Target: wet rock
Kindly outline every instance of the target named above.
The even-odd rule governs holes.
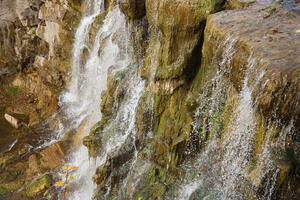
[[[118,66],[113,66],[109,68],[109,69],[107,81],[107,90],[102,94],[101,105],[101,111],[104,116],[105,117],[107,118],[111,117],[114,113],[115,108],[116,110],[116,105],[118,105],[121,101],[124,94],[124,80],[126,72],[126,70],[118,70]]]
[[[105,163],[101,166],[97,168],[96,174],[94,178],[95,182],[97,183],[99,192],[98,195],[104,194],[108,186],[112,190],[108,192],[116,191],[120,189],[119,187],[121,186],[132,166],[132,160],[134,157],[134,147],[132,143],[131,138],[128,138],[120,148],[116,151],[111,153],[108,157]]]
[[[28,160],[28,168],[27,172],[29,175],[30,176],[38,174],[41,174],[42,170],[41,171],[40,160],[38,157],[38,155],[34,154],[30,156]]]
[[[215,12],[221,8],[222,0],[202,1],[193,0],[185,1],[178,0],[174,1],[165,0],[161,1],[153,0],[146,1],[147,18],[153,33],[149,43],[148,52],[142,71],[142,76],[147,77],[153,76],[157,79],[165,79],[178,78],[184,74],[190,76],[200,62],[200,58],[198,54],[200,50],[201,41],[200,40],[205,24],[206,17],[210,14]]]
[[[96,174],[93,178],[95,182],[100,190],[103,189],[106,183],[107,179],[109,176],[111,172],[111,161],[109,158],[103,165],[97,168]]]
[[[279,7],[274,11],[270,17],[264,19],[264,15],[268,13],[269,6],[261,6],[255,5],[246,10],[243,10],[219,13],[209,18],[207,29],[207,34],[214,38],[212,33],[216,33],[220,39],[220,37],[224,38],[225,34],[235,33],[233,37],[241,38],[239,47],[249,54],[251,50],[255,49],[254,54],[257,61],[257,65],[261,65],[261,70],[265,71],[262,82],[266,84],[256,88],[253,95],[257,102],[259,108],[268,119],[273,115],[287,125],[292,118],[299,123],[299,111],[297,102],[299,98],[299,83],[296,81],[299,77],[299,70],[300,60],[297,55],[299,54],[299,36],[295,32],[295,23],[299,20],[299,16],[295,16],[294,18],[290,18],[285,10]],[[235,85],[236,89],[239,90],[241,81],[242,72],[243,68],[239,67],[245,58],[245,55],[236,56],[239,61],[234,64],[232,73],[230,78]],[[232,20],[241,25],[232,27]],[[285,59],[282,59],[284,55]],[[278,25],[283,24],[283,26]]]
[[[102,144],[101,132],[103,129],[105,123],[106,125],[106,120],[104,120],[102,119],[101,121],[94,125],[90,131],[89,135],[84,138],[83,141],[83,145],[84,145],[88,148],[89,154],[90,157],[95,158],[96,158],[101,148]]]

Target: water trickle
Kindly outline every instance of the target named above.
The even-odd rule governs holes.
[[[220,110],[226,99],[226,90],[227,92],[225,75],[230,71],[231,67],[230,65],[232,58],[236,51],[235,48],[236,40],[230,37],[228,37],[224,42],[220,42],[218,46],[216,51],[222,50],[221,48],[225,47],[224,52],[222,55],[221,61],[217,64],[217,52],[213,58],[212,63],[218,65],[218,68],[216,74],[210,82],[206,83],[205,90],[199,94],[198,101],[199,105],[195,112],[194,117],[192,124],[192,135],[191,133],[192,140],[201,133],[203,135],[207,134],[207,132],[212,132],[212,124],[211,119],[215,116],[220,114]],[[188,154],[192,152],[197,150],[197,145],[192,144],[191,148],[191,152],[187,152]],[[204,121],[208,121],[207,124],[203,125]],[[196,141],[191,141],[197,143],[197,138]]]
[[[231,126],[229,136],[225,140],[223,144],[224,145],[225,153],[223,157],[222,166],[222,183],[223,181],[221,192],[224,199],[243,199],[243,195],[238,192],[239,183],[240,179],[244,173],[246,167],[250,160],[250,156],[256,125],[255,118],[254,107],[252,99],[252,91],[255,85],[251,86],[251,88],[248,86],[249,82],[249,77],[256,63],[256,61],[250,56],[242,90],[240,93],[238,104],[235,112],[235,120]],[[258,78],[262,78],[264,73],[262,72]],[[256,83],[260,81],[257,79]]]
[[[260,73],[249,87],[250,76],[255,68],[256,62],[250,55],[248,62],[242,88],[238,98],[237,105],[233,114],[234,119],[223,137],[219,140],[217,135],[213,134],[208,142],[206,146],[206,150],[198,156],[197,160],[183,167],[188,174],[192,172],[192,176],[186,174],[185,183],[181,188],[180,193],[175,199],[189,199],[193,195],[200,199],[206,196],[214,196],[215,199],[244,199],[243,195],[239,190],[239,186],[242,180],[245,168],[247,166],[252,148],[252,142],[255,132],[256,124],[255,119],[254,104],[252,100],[252,92],[255,87],[263,76],[264,72]],[[210,121],[215,118],[215,114],[220,115],[220,111],[226,99],[226,74],[230,71],[232,58],[235,52],[234,47],[235,41],[228,38],[225,42],[225,47],[218,71],[212,81],[212,86],[208,86],[206,90],[200,96],[200,107],[196,110],[195,119],[193,126],[193,134],[198,134],[204,132],[199,132],[203,125],[203,118],[207,118]],[[211,123],[217,123],[215,122],[208,122],[208,134],[214,133],[213,128]]]

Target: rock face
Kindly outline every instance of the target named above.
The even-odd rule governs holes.
[[[300,106],[300,32],[299,2],[271,3],[267,1],[229,0],[104,0],[105,11],[97,17],[91,28],[89,42],[95,41],[96,30],[101,26],[105,15],[118,5],[127,18],[130,42],[131,66],[121,70],[119,66],[111,66],[108,72],[106,91],[102,93],[101,108],[102,118],[92,129],[90,135],[83,140],[91,157],[102,156],[103,147],[112,149],[96,172],[94,180],[98,186],[94,199],[220,199],[298,199],[300,194]],[[0,5],[0,73],[0,102],[14,112],[24,113],[30,117],[29,128],[40,123],[58,109],[58,95],[68,80],[67,75],[72,57],[72,47],[75,30],[84,7],[81,0],[1,0]],[[6,154],[0,156],[0,197],[15,193],[26,183],[31,183],[23,189],[26,198],[39,199],[52,185],[52,176],[47,174],[64,164],[66,151],[63,147],[73,143],[67,139],[66,144],[57,143],[33,154],[30,148],[17,140]],[[138,73],[146,85],[141,97],[129,92],[132,81]],[[123,133],[116,148],[105,146],[114,131]],[[28,102],[34,109],[23,109],[13,102]],[[129,98],[138,98],[136,108]],[[123,110],[123,106],[128,106],[131,111]],[[114,127],[114,123],[125,124]],[[117,33],[113,40],[119,40]],[[133,107],[135,117],[131,118]],[[131,117],[130,124],[125,120]]]
[[[139,45],[144,53],[140,63],[141,75],[147,82],[145,91],[139,102],[136,115],[136,124],[137,132],[134,140],[137,150],[134,165],[137,169],[127,169],[132,163],[129,150],[120,165],[113,165],[111,160],[117,160],[126,150],[114,153],[106,163],[98,169],[95,180],[99,186],[96,195],[100,200],[107,188],[111,189],[107,197],[112,199],[116,196],[127,199],[159,199],[178,198],[178,191],[183,184],[181,179],[205,183],[191,193],[190,199],[212,199],[225,196],[235,199],[296,199],[298,194],[299,146],[297,132],[299,132],[299,55],[299,36],[297,32],[300,20],[297,11],[297,3],[292,10],[287,10],[278,5],[265,2],[237,1],[202,1],[192,0],[186,1],[150,0],[145,2],[145,11],[142,3],[137,6],[137,1],[125,1],[120,1],[122,10],[127,16],[133,27],[141,29],[146,28],[136,26],[146,19],[149,28],[143,39],[136,39],[136,34],[132,42],[147,40],[147,44]],[[99,139],[109,120],[113,119],[122,103],[122,98],[115,102],[116,85],[112,76],[108,80],[109,90],[103,96],[102,108],[105,118],[93,130],[87,144],[93,153],[97,152],[97,145],[102,144]],[[223,9],[239,9],[219,12]],[[185,166],[194,169],[190,172]],[[120,186],[125,183],[125,187]]]
[[[0,61],[0,67],[1,77],[8,75],[12,75],[15,79],[12,85],[17,86],[26,91],[26,93],[31,94],[37,97],[37,102],[38,112],[33,114],[31,124],[36,124],[39,120],[37,117],[45,118],[55,111],[57,107],[56,95],[65,82],[70,63],[72,44],[72,38],[80,16],[80,1],[73,1],[69,0],[61,1],[42,1],[38,0],[30,1],[29,0],[23,1],[16,0],[10,1],[6,0],[0,2],[1,8],[0,25],[1,33],[0,38],[1,44]]]
[[[64,88],[65,84],[68,79],[67,75],[72,57],[72,50],[74,34],[79,22],[83,8],[81,6],[82,0],[2,0],[0,6],[0,104],[9,115],[11,113],[22,114],[30,119],[25,124],[29,126],[22,126],[9,116],[5,117],[19,129],[8,132],[10,138],[15,140],[5,145],[5,152],[3,152],[1,145],[0,164],[0,188],[1,192],[0,197],[4,196],[8,199],[25,199],[25,197],[19,197],[19,190],[23,187],[25,183],[31,183],[36,176],[55,169],[64,163],[65,159],[64,152],[59,144],[54,145],[32,155],[32,147],[37,145],[36,139],[42,135],[42,131],[31,130],[38,126],[58,109],[58,98],[60,91]],[[24,195],[34,199],[39,199],[39,195],[43,194],[51,185],[52,179],[45,175],[27,188]],[[0,129],[6,131],[6,126]]]
[[[195,0],[183,1],[179,0],[173,1],[163,0],[165,1],[146,1],[147,18],[151,28],[150,43],[147,51],[149,52],[144,65],[143,76],[147,77],[154,76],[155,79],[174,79],[183,76],[184,72],[191,71],[200,61],[199,57],[196,52],[200,50],[201,42],[200,38],[204,28],[206,16],[217,11],[221,8],[222,1],[206,1],[202,2]],[[152,58],[156,55],[156,59]]]
[[[296,173],[295,169],[299,167],[297,163],[298,145],[296,134],[299,130],[299,107],[296,102],[299,101],[299,83],[295,80],[299,78],[299,60],[297,55],[299,51],[298,43],[299,35],[295,31],[295,25],[300,18],[296,16],[291,17],[289,12],[279,7],[267,7],[259,5],[255,5],[245,10],[229,11],[220,12],[209,17],[206,28],[203,49],[203,59],[201,69],[192,85],[191,96],[202,90],[200,99],[205,102],[207,87],[216,79],[220,82],[219,78],[214,78],[216,73],[223,77],[220,85],[208,90],[212,92],[213,97],[220,99],[216,102],[220,105],[213,115],[207,115],[204,102],[198,102],[203,113],[197,116],[199,130],[194,133],[200,142],[200,147],[206,142],[208,138],[213,139],[215,134],[220,136],[219,142],[221,155],[231,163],[239,162],[244,163],[245,170],[238,172],[246,181],[241,188],[241,193],[245,193],[244,199],[255,199],[266,198],[265,192],[268,188],[265,181],[271,178],[271,174],[277,173],[274,183],[275,192],[270,196],[275,199],[294,199],[298,192],[291,192],[285,184],[297,185]],[[225,145],[236,147],[234,151],[244,152],[248,157],[242,158],[237,154],[230,152],[230,148]],[[237,140],[246,146],[240,147],[236,146],[231,142],[226,142],[227,138],[231,140]],[[235,124],[235,119],[247,126],[246,131],[241,124]],[[207,121],[211,121],[208,128],[204,128]],[[239,105],[241,110],[246,108],[248,113],[239,111]],[[247,109],[247,100],[251,106]],[[210,155],[212,160],[217,156]],[[232,182],[232,187],[237,190]],[[278,23],[284,25],[279,27]],[[295,188],[291,190],[298,191]]]

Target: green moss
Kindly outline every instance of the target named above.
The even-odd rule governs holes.
[[[119,70],[121,71],[117,71],[115,75],[115,80],[119,83],[125,78],[127,70]]]
[[[3,187],[0,187],[0,199],[4,198],[8,195],[9,191],[9,190]]]
[[[200,16],[202,20],[206,19],[207,16],[214,13],[218,11],[222,8],[223,0],[199,0],[198,3],[198,16]]]
[[[150,169],[149,171],[146,178],[146,184],[141,191],[137,194],[135,199],[139,200],[140,199],[153,199],[162,200],[164,195],[166,191],[166,188],[165,184],[167,177],[166,171],[164,169],[157,167]]]
[[[37,179],[32,183],[28,186],[25,192],[26,196],[30,197],[34,197],[44,192],[51,186],[52,180],[51,176],[49,175],[45,175]]]
[[[255,135],[254,140],[252,156],[253,158],[253,163],[255,164],[257,161],[260,155],[263,148],[265,142],[266,132],[267,131],[265,121],[263,116],[262,115],[258,115],[256,119],[257,123]]]
[[[9,94],[18,95],[20,92],[21,91],[19,87],[11,87],[7,88],[7,91]]]
[[[228,97],[225,103],[224,110],[223,115],[222,113],[223,121],[223,133],[224,133],[231,129],[230,128],[233,120],[234,120],[234,112],[236,108],[236,106],[238,95],[235,89],[234,88],[230,88],[228,91]]]

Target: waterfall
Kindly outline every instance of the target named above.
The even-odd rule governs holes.
[[[70,127],[78,127],[83,120],[89,115],[97,115],[94,117],[99,117],[99,112],[95,111],[92,107],[98,105],[100,100],[98,87],[105,85],[105,77],[98,76],[98,68],[100,68],[99,63],[94,59],[97,55],[100,46],[96,43],[100,40],[98,34],[89,56],[88,60],[85,65],[83,59],[83,53],[84,49],[89,49],[88,39],[90,30],[92,25],[96,18],[103,10],[104,4],[103,0],[95,0],[91,1],[87,1],[88,9],[91,14],[83,17],[78,28],[76,32],[75,37],[73,48],[72,60],[71,75],[70,73],[71,79],[67,92],[62,95],[60,101],[63,108],[66,113],[67,117],[71,123]],[[90,84],[94,87],[85,87]]]
[[[71,73],[71,80],[68,89],[61,97],[60,102],[63,109],[69,122],[67,128],[63,127],[63,132],[72,129],[77,129],[81,126],[81,138],[89,134],[90,128],[101,119],[100,107],[101,99],[101,94],[106,88],[108,69],[113,66],[120,70],[125,68],[129,65],[128,44],[127,45],[128,34],[125,17],[121,12],[118,6],[108,13],[102,25],[98,31],[91,49],[89,49],[88,38],[89,32],[96,17],[101,13],[103,6],[103,1],[95,1],[87,5],[93,6],[89,9],[91,14],[83,18],[76,32],[73,50],[73,59]],[[92,198],[95,186],[92,179],[98,166],[104,161],[103,157],[96,159],[96,162],[90,164],[88,151],[82,144],[71,156],[68,165],[74,166],[78,166],[78,170],[74,175],[74,180],[71,184],[75,187],[71,192],[70,200],[87,200]],[[90,51],[86,62],[82,59],[85,47]],[[140,94],[140,82],[138,82],[137,90],[131,90],[135,94]],[[130,103],[125,110],[131,112],[132,108]],[[137,98],[133,98],[133,105],[137,104]],[[125,113],[133,118],[132,113]],[[111,148],[115,145],[112,144],[107,146]],[[132,122],[128,126],[132,129]]]
[[[253,73],[256,62],[251,56],[249,57],[242,88],[240,92],[235,110],[233,114],[235,120],[229,125],[229,129],[220,141],[213,131],[211,119],[220,114],[220,109],[227,97],[223,95],[226,94],[226,73],[230,72],[232,59],[235,52],[235,39],[228,38],[224,43],[225,49],[221,60],[218,65],[220,67],[212,80],[211,87],[207,86],[207,90],[200,95],[200,105],[196,112],[193,124],[193,134],[199,134],[199,129],[203,126],[201,118],[208,118],[208,131],[212,134],[210,140],[206,146],[206,150],[197,156],[197,160],[183,165],[186,172],[185,182],[181,188],[179,193],[175,199],[190,199],[195,194],[197,198],[212,197],[215,199],[244,199],[243,194],[240,193],[238,189],[241,179],[248,162],[252,147],[252,142],[255,132],[256,125],[254,111],[255,108],[252,99],[252,91],[260,81],[264,75],[263,70],[249,87],[249,81],[251,73]]]
[[[102,67],[97,63],[92,63],[95,56],[100,48],[97,42],[99,43],[100,38],[96,38],[91,51],[89,41],[89,36],[91,28],[96,19],[104,10],[104,0],[85,0],[86,9],[86,13],[82,18],[75,34],[74,42],[72,52],[72,57],[71,70],[69,75],[71,79],[67,87],[66,91],[61,94],[59,98],[59,102],[61,109],[47,120],[44,124],[43,129],[46,129],[54,124],[55,133],[50,137],[43,139],[41,137],[42,144],[35,149],[41,149],[61,140],[65,134],[70,131],[75,130],[81,125],[83,121],[91,116],[94,118],[100,117],[100,113],[97,109],[93,109],[93,106],[99,105],[101,91],[101,87],[106,84],[105,77],[100,77],[98,71]],[[84,50],[89,51],[89,58],[86,63],[83,58]],[[94,122],[89,119],[89,123],[91,126]],[[87,87],[90,83],[92,87]],[[88,124],[86,129],[88,129]]]
[[[248,86],[250,73],[253,72],[253,68],[255,67],[256,61],[250,56],[243,84],[242,90],[241,90],[236,110],[234,114],[236,117],[230,128],[229,135],[225,140],[223,145],[225,150],[225,155],[223,156],[222,167],[222,186],[221,193],[224,199],[243,199],[243,194],[238,193],[239,182],[250,159],[250,155],[252,147],[253,140],[255,132],[256,126],[253,101],[252,100],[252,90],[256,87],[255,83],[258,83],[263,76],[265,72],[261,72],[254,84],[250,87]]]
[[[200,131],[205,131],[200,129],[205,125],[201,124],[205,118],[211,119],[215,114],[219,115],[219,110],[221,105],[225,99],[224,94],[226,90],[225,79],[225,75],[230,71],[232,59],[236,51],[235,48],[236,40],[230,37],[227,37],[226,41],[220,42],[216,50],[217,52],[224,49],[222,55],[221,59],[218,63],[216,53],[213,58],[212,62],[219,66],[216,73],[211,82],[206,83],[205,89],[199,96],[199,107],[196,109],[193,123],[192,124],[192,135],[199,135]],[[179,192],[175,198],[175,199],[180,200],[185,200],[190,198],[196,190],[204,184],[204,182],[209,183],[216,183],[219,181],[215,179],[215,176],[218,172],[219,162],[220,158],[218,154],[215,154],[221,149],[218,149],[219,145],[217,142],[216,136],[212,136],[211,141],[206,145],[206,150],[196,157],[195,162],[187,162],[183,167],[186,172],[186,176],[182,185],[179,189]],[[201,173],[201,170],[211,165],[215,165],[216,168],[211,168],[205,178],[197,173]],[[213,131],[212,130],[211,122],[208,122],[208,127],[209,131]],[[208,159],[212,161],[207,163]],[[209,156],[214,155],[214,158]]]

